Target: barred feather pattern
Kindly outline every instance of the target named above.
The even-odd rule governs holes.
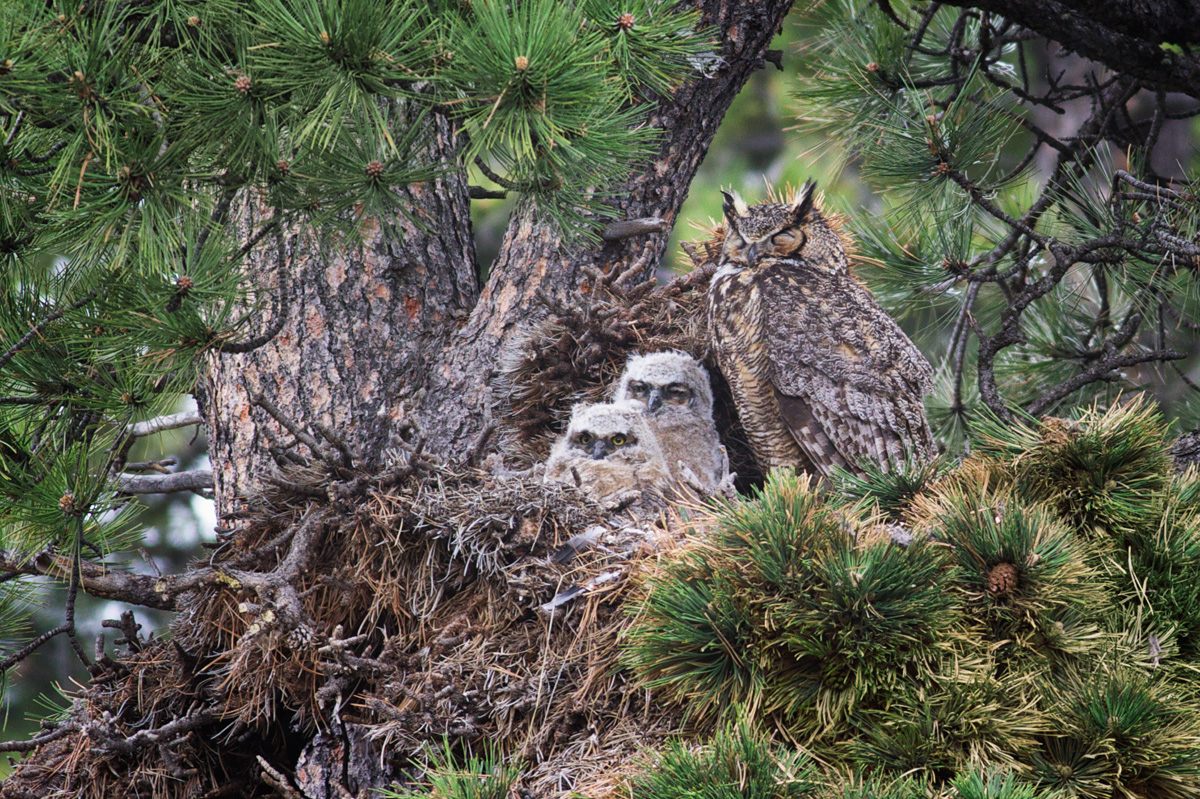
[[[932,387],[932,369],[924,356],[847,268],[843,242],[813,208],[789,230],[792,240],[803,243],[784,256],[768,252],[751,262],[727,259],[710,286],[708,310],[711,342],[719,367],[729,383],[756,457],[767,468],[789,466],[827,476],[836,465],[858,472],[865,461],[884,467],[901,460],[929,460],[937,453],[921,399]]]
[[[784,422],[779,410],[770,376],[771,368],[760,289],[747,270],[720,269],[714,277],[709,289],[708,322],[714,357],[731,390],[739,417],[754,455],[764,470],[789,466],[813,473],[817,471]]]

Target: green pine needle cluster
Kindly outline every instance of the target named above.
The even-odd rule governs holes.
[[[1132,401],[1103,411],[1098,405],[1083,411],[1077,420],[1050,419],[1028,426],[1018,423],[1001,423],[984,415],[978,424],[975,451],[980,457],[994,461],[999,471],[1012,470],[1019,490],[1028,497],[1051,503],[1057,512],[1079,530],[1121,538],[1135,533],[1159,503],[1173,471],[1166,445],[1167,425],[1152,404],[1139,394]]]
[[[724,508],[710,541],[669,564],[654,576],[625,650],[626,661],[651,687],[661,689],[702,720],[714,718],[735,704],[750,716],[777,718],[797,736],[811,738],[848,723],[856,709],[873,706],[902,684],[931,681],[959,632],[962,620],[958,601],[947,584],[946,549],[923,537],[904,547],[891,545],[884,530],[826,507],[813,485],[776,473],[753,499]]]
[[[449,112],[461,120],[469,156],[493,158],[524,193],[566,209],[573,205],[601,209],[590,194],[627,173],[630,154],[646,156],[652,140],[649,130],[641,126],[642,110],[624,102],[630,85],[614,78],[614,70],[608,69],[614,46],[626,41],[624,31],[611,38],[603,34],[603,25],[589,20],[581,7],[552,0],[537,0],[513,5],[487,0],[473,5],[473,12],[453,21],[448,34],[448,47],[438,74],[463,94],[448,103]],[[626,74],[630,80],[636,80],[636,72]],[[642,25],[650,22],[644,13]]]
[[[660,700],[680,704],[696,723],[755,724],[816,754],[830,796],[890,796],[1180,799],[1200,793],[1200,694],[1194,687],[1200,559],[1200,472],[1172,473],[1162,420],[1143,399],[1105,409],[1091,408],[1070,419],[1004,425],[993,420],[977,428],[973,456],[951,469],[943,464],[843,479],[824,496],[805,479],[775,472],[755,496],[717,508],[706,533],[652,567],[623,645],[625,664]]]
[[[694,799],[804,799],[817,796],[818,781],[812,759],[805,753],[775,743],[743,720],[720,728],[707,746],[693,748],[675,740],[663,750],[653,754],[643,766],[643,771],[632,778],[629,790],[631,796],[643,799],[681,799],[685,796]]]
[[[1099,584],[1099,573],[1085,563],[1085,544],[1048,508],[1032,502],[1010,487],[989,487],[987,478],[970,474],[970,467],[962,467],[964,471],[919,498],[911,509],[914,523],[951,547],[957,570],[956,585],[971,622],[992,645],[995,658],[1006,668],[1025,670],[1051,667],[1089,651],[1101,632],[1094,620],[1101,614],[1107,599]]]
[[[431,796],[440,799],[507,799],[522,771],[520,762],[511,759],[507,761],[496,751],[486,747],[481,753],[459,755],[447,738],[441,748],[430,747],[427,753],[427,762],[414,764],[422,770],[425,776],[424,784],[416,787],[384,789],[379,793],[386,799],[424,799]]]
[[[1197,512],[1196,472],[1175,474],[1168,449],[1167,425],[1148,400],[1141,396],[1104,410],[1097,406],[1084,410],[1074,420],[1051,418],[1038,422],[1004,424],[986,416],[979,422],[976,449],[981,467],[998,480],[1010,482],[1014,490],[1049,507],[1068,524],[1075,535],[1088,538],[1085,554],[1090,566],[1104,573],[1129,606],[1142,608],[1161,638],[1172,632],[1180,649],[1191,656],[1200,651],[1200,612],[1195,600],[1200,594],[1200,516]]]

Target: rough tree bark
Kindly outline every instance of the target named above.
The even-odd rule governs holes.
[[[408,406],[420,403],[442,348],[476,303],[478,291],[466,182],[463,174],[453,173],[429,183],[409,187],[410,207],[422,226],[396,219],[404,238],[385,237],[376,220],[365,220],[365,245],[350,252],[324,242],[311,242],[295,229],[267,243],[250,265],[251,279],[273,298],[257,322],[258,335],[278,330],[268,343],[245,354],[216,354],[209,359],[199,395],[209,434],[219,517],[233,510],[237,495],[254,491],[271,459],[266,448],[270,436],[287,441],[288,435],[251,401],[261,396],[301,425],[322,424],[342,437],[367,462],[376,461],[402,428]],[[457,144],[449,123],[432,123],[424,156],[433,164],[452,161]],[[243,212],[259,225],[271,217],[272,209],[250,206]]]

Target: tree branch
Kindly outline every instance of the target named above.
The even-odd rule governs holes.
[[[617,221],[608,225],[601,231],[600,235],[603,240],[610,242],[641,235],[669,230],[669,223],[659,217],[647,217],[645,218]]]
[[[93,299],[98,291],[94,289],[85,294],[81,299],[67,307],[57,309],[38,322],[20,339],[2,355],[0,355],[0,370],[4,367],[15,354],[41,333],[42,328],[69,313],[82,307]]]
[[[194,410],[170,415],[165,415],[126,426],[125,434],[133,438],[148,436],[167,430],[202,423],[203,419],[198,411]]]
[[[190,491],[204,495],[205,491],[214,488],[214,476],[212,470],[204,469],[196,469],[171,474],[151,475],[138,475],[125,473],[115,474],[116,490],[122,493],[137,494],[176,493]]]
[[[1054,403],[1085,386],[1103,379],[1111,371],[1145,362],[1175,360],[1183,358],[1186,354],[1171,350],[1155,350],[1153,351],[1102,359],[1086,370],[1075,376],[1028,404],[1026,411],[1033,416],[1038,416]]]
[[[161,594],[155,588],[160,579],[150,576],[121,572],[87,560],[79,560],[79,586],[90,595],[162,610],[175,610],[174,594]],[[30,557],[25,553],[0,549],[0,572],[25,575],[54,577],[61,580],[69,580],[72,569],[71,557],[45,551]]]
[[[1200,97],[1200,57],[1189,52],[1163,48],[1162,43],[1186,44],[1200,41],[1200,10],[1195,5],[1151,0],[1135,4],[1111,0],[948,0],[947,5],[984,10],[1001,15],[1112,69],[1146,81],[1159,88]]]

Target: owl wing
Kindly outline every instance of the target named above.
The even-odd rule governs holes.
[[[769,271],[764,277],[778,284],[763,293],[767,318],[766,333],[776,400],[786,426],[810,460],[825,475],[838,465],[856,470],[859,463],[867,460],[885,467],[892,460],[932,457],[936,450],[924,412],[922,398],[932,385],[932,370],[925,358],[868,292],[849,275],[819,274],[793,267]]]

